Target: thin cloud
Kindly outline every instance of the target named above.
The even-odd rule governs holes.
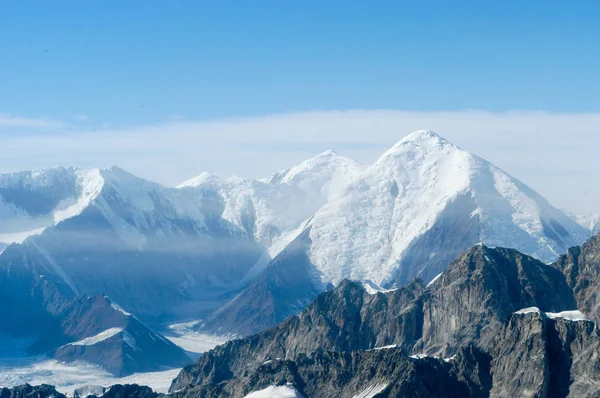
[[[39,119],[19,117],[13,116],[9,114],[5,113],[0,113],[0,128],[62,128],[66,126],[66,124],[60,121],[45,119]]]
[[[578,212],[600,211],[600,186],[595,183],[600,177],[600,113],[556,113],[523,111],[493,112],[474,110],[439,112],[415,112],[392,110],[347,110],[278,114],[258,117],[200,121],[172,120],[156,125],[94,131],[79,131],[72,126],[34,137],[30,134],[4,135],[0,129],[0,145],[3,149],[3,169],[34,169],[58,164],[94,167],[117,165],[138,175],[172,186],[204,171],[255,177],[262,177],[274,171],[292,166],[305,159],[329,148],[370,164],[384,151],[410,132],[421,129],[433,130],[460,146],[485,158],[528,184],[556,205]]]

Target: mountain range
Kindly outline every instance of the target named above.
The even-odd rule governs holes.
[[[7,312],[0,320],[0,331],[15,336],[32,335],[31,353],[43,353],[64,361],[84,360],[98,364],[118,375],[183,366],[191,361],[184,352],[155,330],[166,324],[201,319],[199,331],[244,336],[263,331],[304,310],[311,302],[351,287],[389,294],[412,308],[435,286],[445,281],[449,264],[474,245],[508,267],[516,261],[497,247],[509,247],[538,259],[533,266],[545,283],[531,299],[511,302],[493,322],[487,318],[474,326],[477,331],[500,328],[509,313],[535,304],[544,313],[573,309],[575,297],[596,303],[595,293],[575,281],[594,269],[573,269],[569,284],[543,266],[591,236],[592,230],[551,205],[529,187],[498,168],[429,131],[414,132],[400,141],[368,167],[329,150],[290,169],[256,180],[203,173],[173,189],[147,181],[118,168],[88,170],[58,167],[38,172],[0,174],[0,302]],[[391,344],[412,342],[437,355],[454,355],[452,348],[470,339],[445,332],[445,340],[439,340],[434,329],[430,337],[393,331],[401,340],[381,338]],[[344,350],[369,349],[380,344],[373,335],[360,344],[349,344]],[[443,312],[432,307],[429,317]]]
[[[467,152],[429,131],[418,131],[404,138],[351,181],[343,192],[318,210],[297,234],[295,240],[275,257],[262,275],[230,302],[204,322],[205,330],[242,334],[253,333],[275,324],[296,313],[329,286],[336,285],[343,279],[367,281],[377,288],[387,289],[402,286],[417,277],[426,284],[443,271],[454,258],[475,244],[482,242],[489,246],[512,247],[546,262],[551,262],[568,248],[584,241],[591,233],[524,184],[482,159]]]
[[[172,384],[171,397],[242,397],[265,396],[279,389],[281,396],[315,397],[596,397],[600,392],[600,336],[595,324],[599,320],[597,275],[600,270],[600,234],[578,247],[574,247],[552,264],[546,264],[512,249],[492,248],[479,244],[459,256],[439,277],[426,286],[417,281],[388,292],[375,291],[367,284],[344,280],[333,289],[319,295],[314,302],[299,314],[264,332],[219,346],[199,359],[195,365],[186,367]]]

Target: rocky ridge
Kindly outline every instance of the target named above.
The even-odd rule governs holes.
[[[378,292],[361,283],[345,281],[334,289],[319,295],[313,304],[296,316],[265,332],[219,346],[182,371],[170,389],[178,397],[241,397],[272,385],[293,385],[304,397],[354,397],[358,396],[389,397],[471,396],[476,397],[534,396],[539,397],[591,397],[600,394],[600,338],[590,313],[594,307],[576,293],[560,270],[569,269],[563,258],[553,265],[547,265],[514,250],[477,245],[457,258],[446,271],[427,286],[417,281],[393,291]],[[588,267],[598,264],[594,255],[596,236],[584,245]]]

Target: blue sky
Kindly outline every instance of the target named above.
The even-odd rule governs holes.
[[[367,162],[414,129],[432,129],[485,157],[520,178],[558,204],[592,211],[600,201],[600,188],[581,201],[561,197],[556,182],[578,184],[568,188],[574,193],[587,178],[600,178],[595,152],[600,146],[600,77],[600,0],[440,1],[133,1],[22,1],[0,2],[0,146],[11,149],[0,165],[0,171],[68,163],[88,167],[115,164],[166,184],[174,184],[204,170],[260,176],[331,147]],[[546,156],[556,156],[556,148],[569,148],[573,163],[541,166]],[[536,152],[535,161],[524,160],[532,150]],[[360,131],[352,124],[359,118]]]
[[[0,88],[0,108],[3,112],[31,117],[67,118],[76,115],[87,115],[94,123],[116,125],[146,123],[177,115],[201,119],[309,110],[352,109],[456,110],[473,108],[494,111],[517,109],[556,111],[595,111],[600,109],[600,50],[600,1],[310,1],[68,1],[24,1],[0,3]]]

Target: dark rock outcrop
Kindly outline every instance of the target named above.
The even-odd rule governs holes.
[[[584,312],[592,319],[597,322],[600,322],[600,282],[600,244],[600,234],[597,234],[582,245],[571,248],[553,264],[555,267],[561,270],[564,274],[567,282],[572,289],[577,303],[577,308]]]
[[[84,361],[98,364],[116,376],[123,376],[135,373],[147,372],[185,366],[192,361],[182,349],[159,334],[150,329],[133,316],[123,314],[123,320],[118,325],[76,342],[66,344],[52,351],[51,356],[60,361],[67,362]],[[108,333],[110,337],[101,336]],[[100,316],[98,320],[104,320]]]
[[[10,388],[0,388],[0,398],[66,398],[66,396],[56,391],[55,387],[48,385],[32,386],[28,384],[23,385]]]
[[[293,385],[299,393],[306,397],[329,398],[363,396],[392,397],[456,397],[475,396],[475,392],[471,390],[469,383],[458,375],[453,365],[445,361],[434,358],[413,359],[406,356],[401,349],[386,349],[382,350],[343,352],[320,352],[307,355],[301,354],[294,360],[273,360],[262,365],[255,372],[235,378],[230,383],[214,386],[207,395],[203,395],[203,387],[196,387],[174,394],[175,397],[207,396],[212,397],[243,397],[252,392],[260,390],[272,385]]]
[[[469,391],[468,396],[487,396],[492,384],[491,363],[499,332],[511,318],[514,312],[527,307],[538,307],[543,311],[557,312],[575,309],[575,299],[561,272],[515,250],[498,248],[494,249],[477,245],[459,257],[441,276],[426,287],[416,281],[402,288],[386,293],[369,294],[360,283],[344,281],[335,289],[321,294],[307,309],[272,329],[244,339],[232,341],[216,348],[205,355],[194,365],[186,367],[172,384],[172,391],[194,387],[190,396],[222,397],[240,393],[238,385],[242,379],[261,371],[264,363],[280,359],[291,361],[297,369],[304,363],[300,358],[309,358],[313,355],[350,355],[359,350],[371,350],[377,347],[393,346],[405,353],[453,358],[451,369],[453,380],[459,380]],[[294,385],[309,396],[327,396],[329,389],[309,391],[298,383]],[[350,397],[361,392],[354,388]],[[328,367],[340,363],[336,358]],[[280,383],[281,379],[274,379],[267,382]]]
[[[493,359],[491,369],[493,380],[492,397],[522,396],[539,397],[595,397],[600,395],[600,338],[593,322],[586,320],[575,321],[561,318],[551,319],[542,312],[535,311],[522,314],[513,314],[511,318],[498,334],[492,353]]]
[[[109,388],[102,396],[102,398],[155,398],[159,396],[159,394],[155,393],[152,389],[146,386],[142,386],[135,384],[129,384],[127,385],[114,385]]]

